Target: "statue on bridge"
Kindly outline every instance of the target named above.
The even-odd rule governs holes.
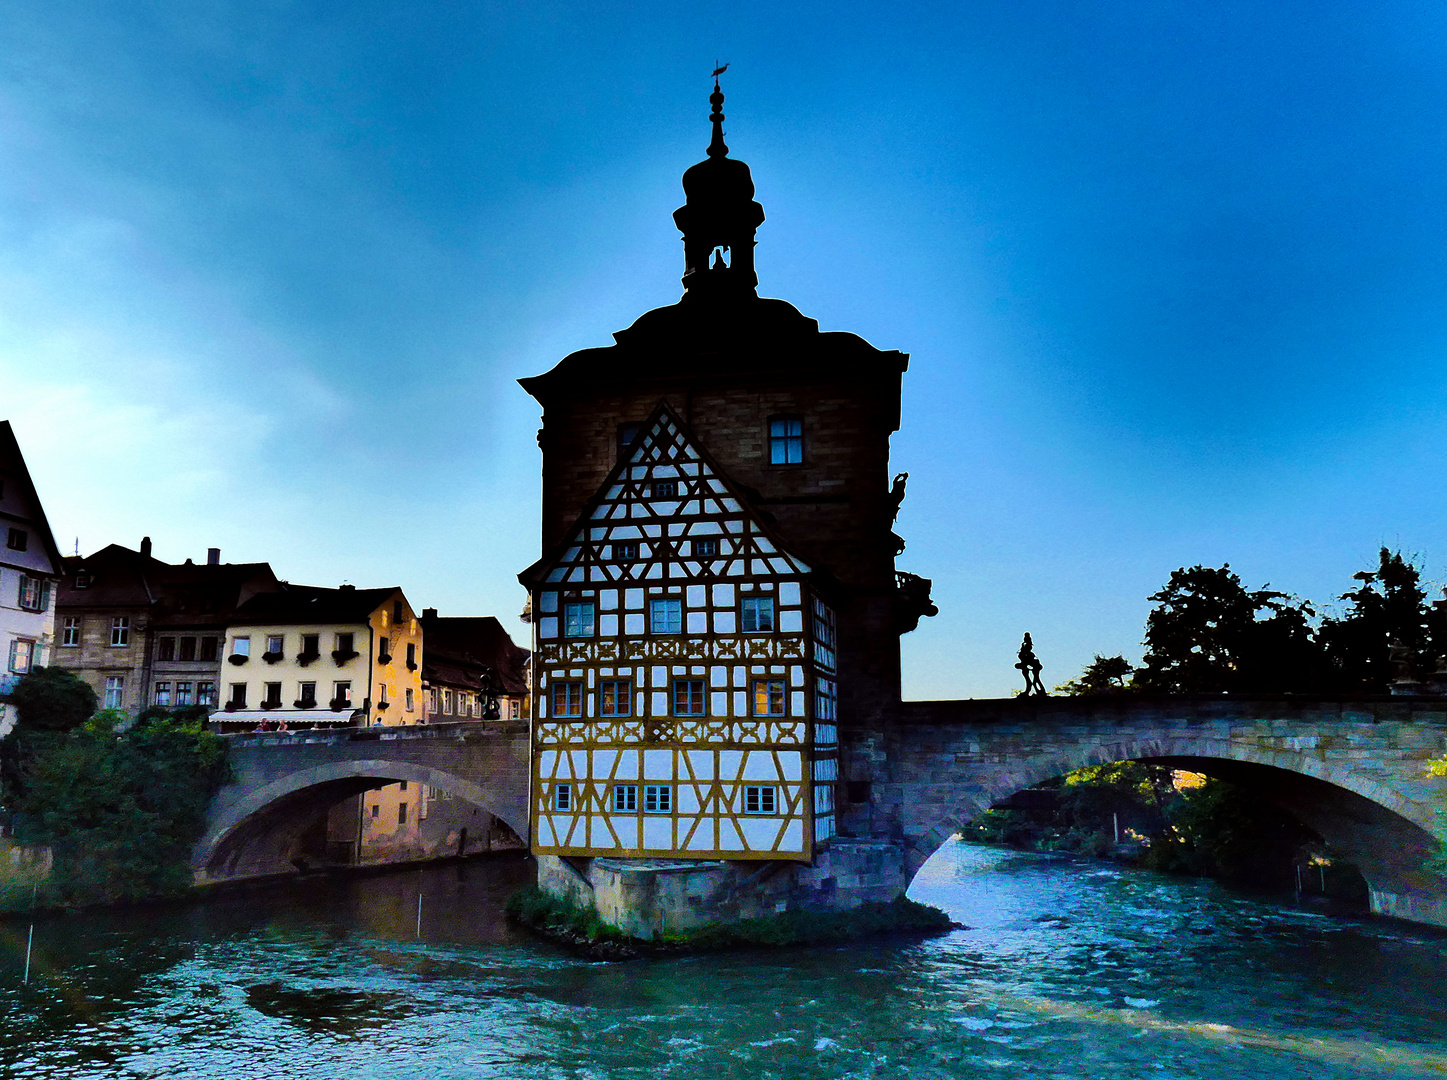
[[[1025,689],[1022,696],[1029,697],[1036,696],[1045,697],[1047,693],[1040,679],[1042,665],[1034,653],[1031,636],[1027,631],[1024,635],[1018,655],[1018,661],[1015,667],[1020,670],[1025,680]]]
[[[484,701],[483,714],[483,720],[495,721],[501,718],[499,695],[503,688],[500,680],[492,668],[488,667],[483,669],[480,680],[480,695]]]

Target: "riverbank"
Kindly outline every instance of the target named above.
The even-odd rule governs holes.
[[[591,960],[625,960],[651,956],[677,956],[719,952],[785,948],[890,937],[924,939],[967,928],[938,908],[901,897],[889,903],[868,903],[844,912],[791,910],[771,917],[721,923],[650,939],[635,938],[601,919],[596,910],[578,906],[531,886],[513,895],[506,904],[508,919]]]

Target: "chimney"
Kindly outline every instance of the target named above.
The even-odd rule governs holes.
[[[215,566],[220,565],[220,549],[215,547],[208,548],[207,561],[207,566]]]
[[[140,546],[140,553],[143,558],[147,558],[151,557],[152,547],[151,537],[147,536],[142,538]]]
[[[438,609],[434,608],[424,608],[422,612],[422,616],[424,620],[430,620],[438,618]]]
[[[339,587],[339,591],[355,591],[355,584],[342,583]]]

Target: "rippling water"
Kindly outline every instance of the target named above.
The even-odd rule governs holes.
[[[1441,1076],[1447,1066],[1447,938],[1386,923],[1341,921],[1236,895],[1212,884],[960,844],[944,850],[919,876],[911,893],[974,927],[924,944],[889,943],[607,965],[580,961],[512,930],[501,919],[501,901],[531,874],[521,859],[341,881],[311,880],[215,899],[204,905],[52,919],[38,923],[31,985],[20,986],[26,927],[0,925],[0,1074],[6,1077],[447,1078],[535,1077],[828,1078],[1034,1077],[1127,1079]]]

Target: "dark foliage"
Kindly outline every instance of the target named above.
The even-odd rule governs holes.
[[[1325,620],[1319,635],[1330,666],[1335,689],[1385,694],[1396,676],[1421,678],[1435,670],[1444,642],[1441,612],[1428,607],[1418,568],[1400,554],[1382,547],[1377,569],[1354,574],[1358,587],[1339,597],[1350,605],[1343,618]],[[1394,644],[1400,645],[1400,668],[1394,668],[1392,653]]]
[[[80,726],[96,711],[98,703],[95,693],[89,685],[69,671],[54,667],[37,667],[17,681],[9,699],[17,708],[20,726],[33,731],[68,732]]]
[[[1103,656],[1096,654],[1091,663],[1086,666],[1080,677],[1055,688],[1055,692],[1071,696],[1085,696],[1121,693],[1129,689],[1125,681],[1133,674],[1133,669],[1123,655]]]
[[[1198,565],[1173,571],[1165,588],[1149,597],[1156,605],[1147,618],[1144,664],[1136,674],[1135,684],[1143,690],[1168,693],[1245,693],[1312,692],[1321,689],[1326,675],[1325,659],[1314,638],[1310,621],[1315,614],[1310,605],[1273,589],[1247,590],[1227,563],[1218,569]]]
[[[214,793],[229,778],[225,741],[197,724],[154,718],[121,736],[99,724],[67,734],[45,732],[22,741],[20,763],[24,781],[17,803],[17,838],[21,843],[50,846],[55,859],[47,889],[49,902],[70,905],[114,902],[179,892],[191,886],[190,852],[204,830],[207,810]]]

